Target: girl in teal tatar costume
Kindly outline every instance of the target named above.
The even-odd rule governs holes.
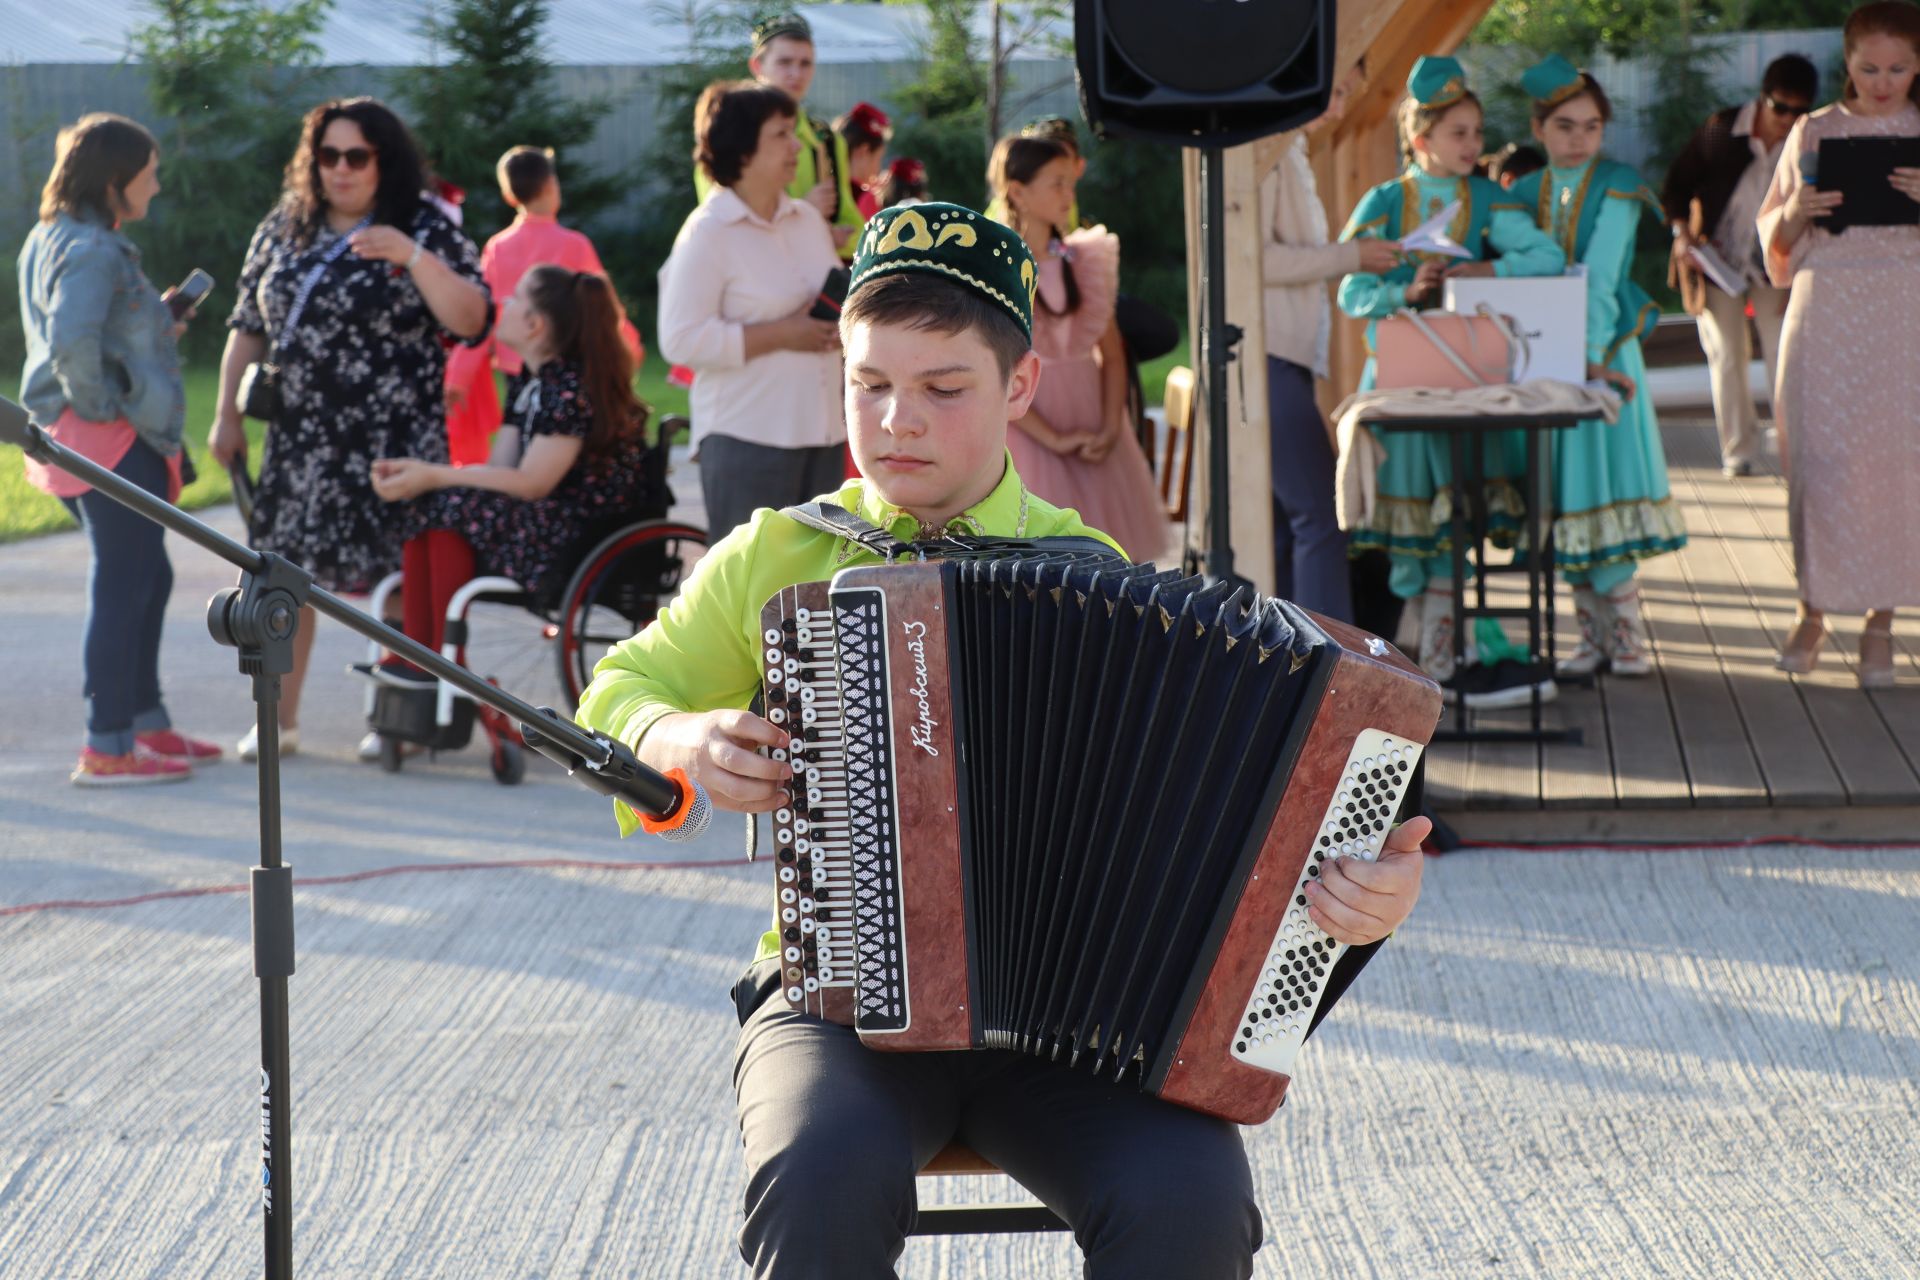
[[[1647,212],[1660,219],[1660,205],[1631,167],[1599,157],[1611,106],[1599,84],[1555,54],[1526,72],[1521,83],[1533,101],[1533,134],[1549,154],[1550,168],[1522,178],[1510,189],[1569,256],[1587,267],[1587,376],[1611,383],[1624,399],[1617,423],[1594,419],[1553,435],[1551,484],[1555,505],[1555,563],[1572,588],[1582,636],[1574,653],[1559,665],[1564,674],[1589,674],[1606,666],[1617,676],[1641,676],[1652,670],[1635,571],[1636,562],[1684,546],[1687,537],[1671,494],[1658,422],[1645,387],[1645,367],[1640,341],[1658,321],[1658,307],[1629,277],[1639,220]]]
[[[1425,57],[1414,66],[1400,110],[1400,137],[1409,165],[1403,176],[1370,190],[1358,204],[1341,235],[1343,241],[1369,237],[1397,241],[1456,201],[1459,207],[1447,233],[1474,257],[1466,261],[1436,254],[1411,254],[1390,273],[1346,275],[1338,291],[1339,306],[1350,316],[1367,319],[1369,350],[1378,321],[1406,308],[1427,309],[1439,306],[1445,277],[1558,275],[1565,267],[1565,254],[1535,225],[1526,210],[1491,181],[1473,174],[1483,145],[1482,104],[1466,86],[1462,66],[1451,57]],[[1448,439],[1439,433],[1393,433],[1385,439],[1387,455],[1378,472],[1377,501],[1366,525],[1351,534],[1353,551],[1386,550],[1392,562],[1391,589],[1403,600],[1425,599],[1421,610],[1420,661],[1429,674],[1444,682],[1453,675],[1450,557],[1446,505],[1451,473]],[[1522,454],[1518,433],[1503,432],[1484,439],[1487,486],[1483,499],[1495,534],[1510,539],[1519,527],[1524,502],[1514,481]],[[1370,357],[1362,374],[1361,390],[1375,386],[1376,364]]]

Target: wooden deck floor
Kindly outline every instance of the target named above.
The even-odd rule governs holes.
[[[1920,804],[1920,651],[1911,617],[1896,627],[1899,688],[1868,693],[1854,679],[1860,618],[1839,618],[1816,673],[1788,678],[1770,664],[1792,621],[1795,596],[1783,481],[1771,464],[1768,475],[1735,481],[1721,477],[1712,419],[1680,416],[1664,424],[1673,487],[1691,539],[1685,551],[1644,563],[1640,576],[1659,667],[1652,679],[1602,679],[1592,688],[1563,687],[1548,722],[1582,729],[1582,744],[1437,744],[1429,754],[1429,784],[1435,806],[1444,813],[1538,810],[1823,809]],[[1565,653],[1575,632],[1566,591],[1560,590],[1558,632]],[[1479,724],[1525,727],[1525,710],[1480,713]]]

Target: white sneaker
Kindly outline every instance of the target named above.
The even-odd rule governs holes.
[[[257,725],[250,728],[236,746],[236,757],[246,762],[257,762],[259,754]],[[280,753],[283,757],[297,754],[299,749],[299,732],[297,727],[281,728],[278,736]]]
[[[360,740],[356,752],[357,758],[364,762],[377,762],[381,757],[382,748],[381,735],[377,732],[370,731]]]

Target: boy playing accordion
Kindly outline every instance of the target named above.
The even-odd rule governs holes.
[[[742,1017],[734,1076],[748,1172],[741,1249],[756,1276],[890,1277],[915,1217],[915,1172],[948,1143],[960,1140],[1020,1182],[1069,1222],[1094,1277],[1248,1277],[1262,1231],[1246,1157],[1236,1125],[1013,1050],[893,1054],[866,1049],[853,1029],[794,1011],[780,995],[777,935],[769,931],[736,993]],[[1025,538],[1100,534],[1026,490],[1005,448],[1009,423],[1028,411],[1041,371],[1030,344],[1035,266],[1023,241],[1006,228],[955,204],[926,204],[880,211],[861,236],[843,317],[848,435],[861,476],[823,498],[906,541],[946,533]],[[676,602],[649,627],[608,654],[581,702],[580,721],[623,739],[654,769],[682,768],[721,808],[764,813],[784,805],[790,766],[758,752],[787,746],[787,734],[748,710],[760,683],[761,605],[778,590],[877,559],[859,545],[764,508],[707,552]],[[1310,892],[1314,923],[1343,943],[1374,944],[1406,918],[1420,891],[1422,821],[1396,830],[1376,863],[1331,860]],[[631,811],[618,810],[623,832],[638,825]]]

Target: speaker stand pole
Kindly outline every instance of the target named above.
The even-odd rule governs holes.
[[[1227,369],[1243,330],[1226,322],[1224,151],[1219,145],[1202,146],[1200,160],[1204,192],[1202,215],[1204,246],[1202,263],[1205,306],[1202,333],[1206,373],[1208,440],[1208,526],[1205,565],[1206,575],[1215,581],[1245,583],[1234,572],[1229,496],[1230,430],[1228,422]]]

